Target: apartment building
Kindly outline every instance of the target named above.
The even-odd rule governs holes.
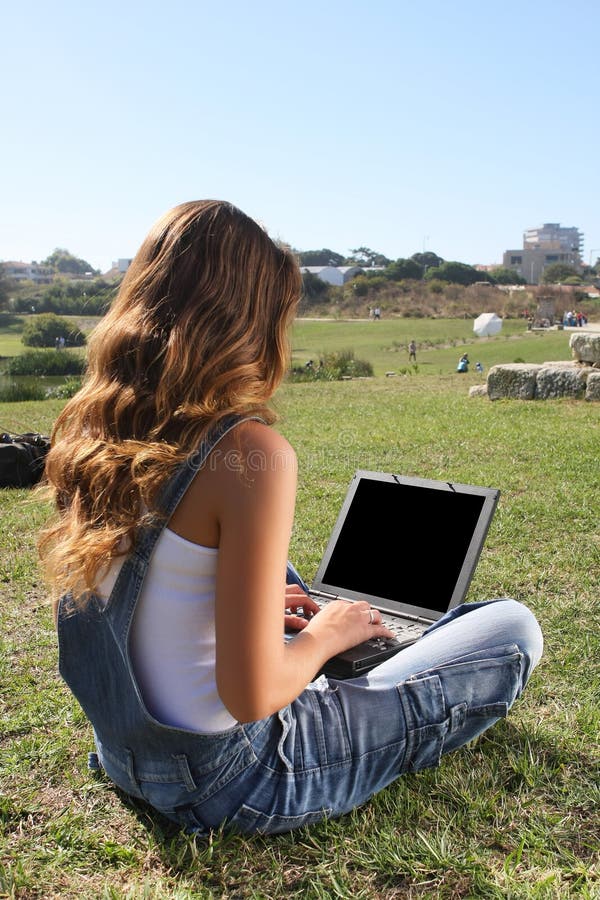
[[[582,271],[583,235],[576,227],[561,227],[559,223],[545,223],[544,225],[526,230],[523,235],[523,245],[521,249],[504,251],[503,266],[516,270],[529,284],[538,284],[546,267],[555,263],[562,263],[573,267],[578,272]]]
[[[39,284],[47,284],[52,282],[54,275],[53,270],[49,267],[40,265],[36,263],[28,263],[17,261],[7,261],[1,263],[4,275],[8,280],[16,282],[29,281]]]

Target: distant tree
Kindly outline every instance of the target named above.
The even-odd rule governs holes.
[[[408,279],[421,280],[423,271],[420,265],[412,259],[399,258],[394,262],[387,266],[383,274],[390,280],[397,281]]]
[[[542,275],[542,283],[549,284],[564,282],[569,278],[579,276],[578,271],[572,266],[562,263],[553,263],[545,268]]]
[[[491,274],[495,283],[502,285],[523,285],[527,283],[525,278],[521,276],[513,269],[500,266],[491,270],[490,274]]]
[[[386,256],[367,247],[361,246],[361,247],[350,250],[351,256],[345,260],[347,264],[354,264],[366,268],[376,266],[387,266],[392,262]]]
[[[424,272],[428,269],[434,267],[438,267],[444,263],[444,259],[431,251],[427,251],[425,252],[416,253],[411,256],[411,259],[418,263],[422,268]]]
[[[299,251],[298,256],[300,266],[340,266],[345,264],[345,257],[338,253],[327,248],[319,250]]]
[[[49,266],[56,272],[61,274],[78,275],[85,275],[86,273],[99,274],[99,270],[95,270],[86,260],[76,257],[67,250],[63,248],[57,248],[43,261],[42,265]]]
[[[86,342],[85,336],[77,327],[72,325],[69,321],[52,313],[44,313],[39,315],[29,317],[24,326],[22,336],[22,344],[33,347],[55,347],[57,340],[64,338],[67,346],[83,346]]]
[[[438,280],[467,286],[478,281],[491,280],[487,277],[487,273],[482,272],[469,265],[454,261],[443,262],[440,266],[429,268],[424,275],[426,280]]]
[[[4,266],[0,262],[0,311],[4,310],[8,307],[9,293],[9,283],[7,278],[6,278]]]

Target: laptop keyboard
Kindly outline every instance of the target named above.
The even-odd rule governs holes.
[[[407,641],[416,641],[424,632],[428,626],[424,623],[414,622],[384,613],[380,613],[382,617],[382,624],[390,630],[394,635],[394,639],[403,643]],[[326,598],[315,595],[311,593],[311,596],[321,608],[331,601]],[[385,638],[376,638],[366,642],[375,646],[386,642]]]
[[[428,626],[422,623],[412,622],[404,620],[382,613],[382,623],[393,632],[396,638],[407,638],[412,637],[416,639],[425,631]]]

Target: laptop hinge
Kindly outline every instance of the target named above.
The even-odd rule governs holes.
[[[393,610],[389,610],[384,607],[379,609],[380,611],[421,624],[429,625],[433,624],[436,620],[431,619],[421,616],[413,615],[404,611],[400,612]],[[330,593],[310,588],[310,594],[317,597],[321,597],[330,600],[334,600],[339,599],[348,602],[355,602],[355,601],[342,595]]]
[[[345,598],[340,595],[334,594],[313,589],[310,589],[310,595],[315,595],[313,596],[321,597],[332,600],[339,599],[348,599],[350,598]]]
[[[403,618],[405,618],[418,623],[421,624],[429,625],[433,624],[435,620],[432,620],[422,616],[411,615],[411,614],[404,612],[400,613],[395,613],[395,615],[399,615]]]

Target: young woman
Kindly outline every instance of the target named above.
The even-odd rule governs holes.
[[[388,634],[379,613],[363,602],[334,601],[320,612],[287,562],[296,490],[296,456],[287,441],[270,426],[275,418],[267,405],[289,365],[287,335],[301,291],[300,273],[292,255],[272,242],[261,227],[227,202],[199,201],[177,206],[157,222],[134,259],[112,308],[92,334],[85,385],[58,416],[46,470],[58,513],[41,537],[41,554],[56,597],[61,673],[93,725],[97,752],[91,757],[123,791],[148,803],[189,830],[204,832],[223,823],[245,832],[280,832],[352,809],[404,772],[438,764],[441,755],[474,738],[510,709],[542,653],[541,633],[530,611],[510,599],[455,608],[418,641],[362,678],[340,681],[315,676],[328,657],[367,639]],[[290,642],[283,641],[284,624],[298,631]]]

